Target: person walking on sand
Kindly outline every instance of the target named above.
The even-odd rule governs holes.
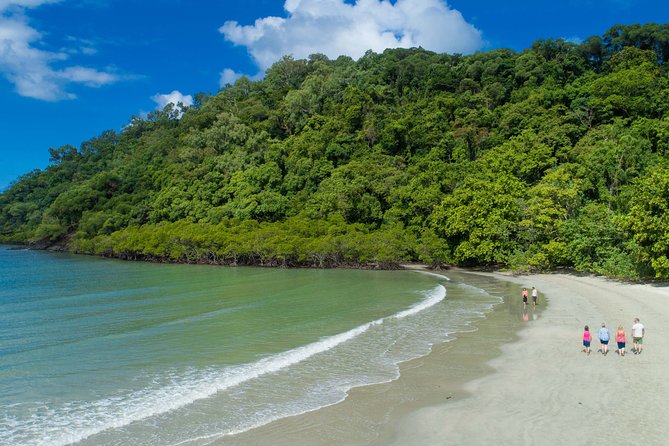
[[[610,333],[608,328],[606,326],[605,322],[603,322],[600,329],[598,331],[598,335],[600,342],[600,347],[599,351],[601,351],[603,355],[607,356],[608,352],[608,345],[610,337]]]
[[[591,334],[588,325],[585,325],[584,329],[583,338],[583,345],[584,347],[583,352],[584,352],[588,355],[590,354]]]
[[[645,334],[645,329],[644,325],[640,322],[639,318],[634,318],[634,324],[632,327],[633,349],[634,354],[641,354],[643,350],[643,338]]]
[[[537,289],[534,287],[532,287],[532,294],[531,292],[533,305],[535,308],[537,304],[538,293]]]
[[[618,349],[615,352],[621,356],[624,356],[625,354],[626,338],[626,334],[622,324],[621,325],[620,324],[616,333],[616,340]]]
[[[523,288],[521,294],[524,307],[526,307],[528,302],[528,293],[527,288]]]

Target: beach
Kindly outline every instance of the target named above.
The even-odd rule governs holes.
[[[495,372],[464,385],[469,397],[454,402],[417,410],[401,419],[393,441],[387,444],[405,445],[414,444],[578,444],[666,444],[666,413],[669,403],[667,328],[669,321],[669,289],[661,286],[625,284],[600,278],[556,274],[507,278],[517,283],[536,286],[550,301],[540,320],[521,331],[519,341],[502,346],[502,355],[488,363]],[[595,331],[605,321],[612,331],[621,323],[627,331],[627,356],[620,358],[615,352],[615,343],[611,343],[612,350],[606,357],[596,352],[599,345]],[[639,317],[646,328],[644,351],[641,355],[632,355],[630,330],[635,317]],[[594,328],[593,353],[589,356],[581,352],[581,334],[585,323]]]
[[[666,332],[669,321],[669,288],[649,284],[627,284],[602,278],[560,274],[517,276],[495,273],[479,273],[509,282],[518,288],[518,300],[500,305],[476,326],[476,331],[460,334],[456,340],[435,346],[430,355],[402,364],[400,378],[393,382],[353,389],[346,400],[336,405],[278,421],[238,436],[219,439],[218,444],[260,444],[437,445],[505,445],[627,443],[666,444],[665,412],[668,406],[669,388],[665,376],[669,369]],[[604,321],[613,334],[620,323],[625,327],[628,340],[626,357],[617,356],[613,340],[607,357],[598,352],[597,330]],[[631,327],[636,316],[646,327],[644,354],[631,354]],[[539,289],[539,306],[523,315],[520,293],[522,285]],[[593,332],[592,355],[582,353],[581,336],[586,323]]]

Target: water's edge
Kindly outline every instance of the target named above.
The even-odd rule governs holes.
[[[119,334],[126,334],[126,329],[100,333],[100,325],[83,325],[84,331],[76,331],[86,340],[93,335],[91,339],[104,345],[105,351],[109,354],[109,347],[118,348],[151,346],[149,350],[130,350],[132,358],[141,358],[140,368],[149,359],[156,361],[169,361],[156,370],[161,371],[168,364],[172,370],[159,375],[140,375],[137,382],[146,377],[153,377],[149,387],[140,385],[142,392],[124,393],[123,400],[118,400],[115,393],[112,399],[95,397],[92,402],[77,409],[95,409],[87,419],[83,413],[72,412],[69,403],[63,407],[68,418],[79,434],[65,433],[57,430],[57,422],[51,423],[36,411],[31,415],[37,427],[41,420],[55,429],[49,437],[42,428],[33,432],[47,444],[56,437],[68,444],[129,444],[142,438],[160,440],[157,444],[174,444],[195,446],[210,444],[384,444],[392,440],[394,427],[402,415],[422,407],[443,403],[463,396],[464,383],[490,371],[487,362],[494,357],[490,353],[498,354],[502,343],[512,341],[525,321],[529,322],[540,315],[540,311],[532,311],[532,320],[527,312],[523,313],[522,305],[517,297],[520,289],[519,285],[474,272],[452,270],[442,273],[429,270],[421,265],[403,265],[404,272],[384,272],[368,273],[375,275],[383,274],[385,278],[377,277],[375,283],[386,285],[384,292],[376,296],[395,296],[393,285],[402,283],[400,277],[409,278],[409,284],[430,282],[438,277],[436,288],[422,291],[423,299],[408,306],[395,306],[394,313],[388,313],[380,319],[368,318],[360,310],[375,311],[374,300],[364,300],[372,306],[353,304],[360,309],[345,320],[364,324],[359,326],[341,325],[344,331],[330,330],[330,336],[319,336],[311,343],[296,342],[297,347],[254,362],[254,367],[250,369],[242,363],[239,368],[217,367],[212,364],[200,372],[188,364],[193,364],[189,350],[176,355],[169,353],[166,357],[162,339],[169,333],[178,333],[172,320],[180,321],[179,329],[186,327],[185,322],[193,326],[188,331],[200,336],[199,346],[204,347],[205,358],[204,363],[208,365],[213,351],[220,352],[220,339],[224,339],[222,329],[230,329],[233,337],[248,331],[248,320],[263,321],[266,314],[251,312],[265,307],[250,305],[245,294],[240,298],[244,305],[240,306],[236,300],[229,302],[231,310],[244,310],[247,322],[240,325],[233,319],[224,319],[227,323],[212,325],[212,313],[221,318],[233,314],[221,305],[220,297],[201,299],[203,295],[214,296],[239,282],[229,277],[224,281],[216,272],[214,281],[210,276],[218,268],[192,269],[177,266],[167,267],[147,267],[137,270],[121,263],[107,263],[102,258],[87,267],[95,282],[83,280],[72,296],[50,298],[49,305],[40,305],[38,310],[27,323],[43,318],[52,330],[79,320],[78,316],[94,316],[89,321],[95,321],[109,313],[110,306],[108,286],[113,286],[115,290],[119,282],[110,283],[98,288],[90,285],[101,280],[101,275],[110,276],[109,269],[124,276],[130,274],[130,284],[135,285],[135,280],[142,280],[144,284],[138,299],[127,299],[113,300],[125,311],[132,311],[117,321],[125,328],[127,320],[140,320],[152,329],[136,331],[144,326],[130,326],[132,335],[119,338]],[[49,256],[43,257],[35,253],[24,253],[29,257],[25,266],[31,264],[34,255],[47,260],[45,271],[54,276],[54,281],[35,281],[34,274],[28,270],[21,276],[21,270],[11,266],[16,263],[20,266],[22,262],[8,263],[3,280],[10,288],[5,294],[10,316],[12,310],[30,314],[24,311],[42,299],[40,286],[58,287],[69,290],[69,281],[77,275],[84,256],[68,256],[59,258],[63,263],[50,265]],[[311,330],[322,326],[316,322],[321,320],[318,311],[313,319],[304,319],[296,309],[301,308],[328,309],[351,308],[348,296],[358,296],[357,280],[340,281],[336,283],[336,294],[319,300],[329,304],[299,307],[302,294],[279,294],[280,300],[275,301],[271,318],[278,313],[282,315],[281,326],[293,326],[289,321],[315,321],[306,325]],[[340,273],[332,272],[314,281],[310,272],[296,272],[296,276],[291,275],[291,280],[283,284],[281,289],[299,290],[304,296],[323,296],[316,284],[333,274],[340,279],[344,277],[356,279],[360,273]],[[311,371],[321,369],[322,355],[327,355],[330,361],[335,360],[336,368],[330,368],[329,381],[312,380]],[[129,419],[124,412],[121,418],[100,424],[101,411],[112,413],[117,404],[127,406],[134,415]],[[164,283],[161,279],[163,274],[175,275],[178,271],[180,279],[174,282],[176,294],[166,293],[155,287],[155,283]],[[206,318],[190,316],[190,312],[181,314],[181,308],[195,308],[191,304],[184,306],[171,304],[172,295],[176,302],[183,302],[184,296],[198,304],[196,315],[205,314]],[[151,389],[160,390],[159,394],[172,393],[181,403],[175,406],[176,401],[171,397],[162,404],[150,399],[145,405]],[[242,268],[237,271],[253,272],[254,284],[261,280],[264,285],[277,275],[267,270],[263,272]],[[284,405],[261,408],[257,402],[281,396]],[[5,346],[10,349],[7,354],[23,354],[27,360],[33,357],[28,353],[9,351],[14,347],[19,349],[18,337],[12,343],[11,336]],[[76,344],[61,344],[76,346],[73,351],[85,354],[96,352],[86,350],[86,343],[78,340]],[[31,290],[32,294],[25,294],[28,299],[25,304],[12,294],[13,285],[19,297],[24,295],[20,290]],[[53,349],[50,339],[35,340],[35,345]],[[53,376],[63,376],[62,385],[66,385],[69,372],[58,369]],[[99,361],[115,358],[112,353],[102,357],[93,355],[92,362],[103,364]],[[190,367],[182,373],[175,368],[177,358]],[[257,378],[251,386],[249,379],[228,385],[237,376]],[[80,309],[85,312],[80,315],[77,304],[82,298],[86,298],[86,306]],[[307,382],[318,385],[320,393],[313,393]],[[166,311],[156,312],[156,298],[160,299],[161,305]],[[18,417],[13,422],[8,410],[5,419],[6,423],[21,422]],[[55,394],[59,398],[69,391],[65,388]],[[93,422],[97,426],[95,431],[86,426]],[[141,304],[141,312],[135,315],[137,303]],[[289,407],[292,401],[300,401],[301,405]],[[203,430],[205,425],[214,429],[208,433]],[[282,388],[267,386],[274,383],[281,384]],[[291,391],[287,391],[292,381],[296,384]],[[181,346],[181,341],[166,345]],[[49,313],[56,307],[60,313]],[[192,325],[200,319],[206,322]],[[123,341],[114,343],[107,342],[118,339]],[[247,420],[240,424],[233,420]],[[101,392],[99,387],[93,387],[96,392]],[[83,374],[88,368],[76,372]],[[58,399],[54,403],[59,411]],[[132,340],[151,341],[138,343]],[[36,283],[36,288],[26,283]],[[285,329],[275,332],[285,334]],[[19,424],[17,432],[23,432]],[[64,339],[68,341],[71,336],[67,335]],[[134,294],[138,288],[131,288]],[[64,360],[61,369],[67,365]],[[328,382],[330,387],[322,388]],[[210,416],[205,423],[204,416]],[[280,307],[275,302],[283,302]],[[420,340],[417,344],[410,340]],[[133,304],[126,308],[125,303]],[[262,342],[253,345],[266,345]],[[97,403],[104,403],[100,408]],[[216,345],[209,346],[210,341]],[[275,288],[273,293],[280,292]],[[339,346],[336,351],[330,351]],[[39,360],[39,355],[33,359]]]
[[[449,341],[433,345],[430,352],[423,356],[401,363],[399,377],[390,382],[367,385],[351,389],[346,399],[340,403],[299,415],[282,419],[232,437],[223,437],[205,444],[223,445],[271,444],[276,445],[326,445],[337,444],[382,446],[393,442],[400,420],[409,413],[426,407],[454,402],[467,397],[466,383],[495,372],[488,362],[501,355],[501,345],[517,341],[524,326],[540,316],[546,305],[537,307],[536,311],[528,308],[529,321],[525,321],[521,303],[516,297],[520,294],[518,284],[487,277],[491,282],[504,283],[504,300],[492,308],[484,317],[471,323],[472,330],[458,333]],[[465,270],[459,270],[450,273],[472,277],[481,276]]]

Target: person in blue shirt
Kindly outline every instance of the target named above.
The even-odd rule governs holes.
[[[608,343],[610,338],[610,334],[609,330],[606,326],[606,324],[604,321],[598,331],[598,335],[601,345],[599,350],[605,355],[609,354],[608,353]]]

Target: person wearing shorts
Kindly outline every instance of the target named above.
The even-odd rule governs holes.
[[[626,338],[626,334],[624,329],[622,325],[619,325],[618,329],[616,333],[616,340],[618,349],[615,352],[621,356],[624,356],[625,354]]]
[[[606,326],[607,325],[603,322],[598,332],[598,336],[600,341],[600,347],[599,351],[601,351],[603,355],[608,355],[608,345],[610,337],[610,332]]]
[[[645,334],[645,328],[643,324],[641,324],[639,318],[634,318],[634,324],[632,328],[633,350],[634,354],[641,354],[643,350],[643,338]]]
[[[534,287],[532,287],[532,292],[531,294],[532,298],[533,306],[536,307],[538,295],[538,292],[536,288]]]
[[[528,292],[526,288],[523,288],[521,294],[524,307],[526,307],[528,302]]]
[[[591,336],[588,325],[585,325],[584,329],[583,338],[583,345],[584,347],[583,352],[584,352],[588,355],[590,354]]]

